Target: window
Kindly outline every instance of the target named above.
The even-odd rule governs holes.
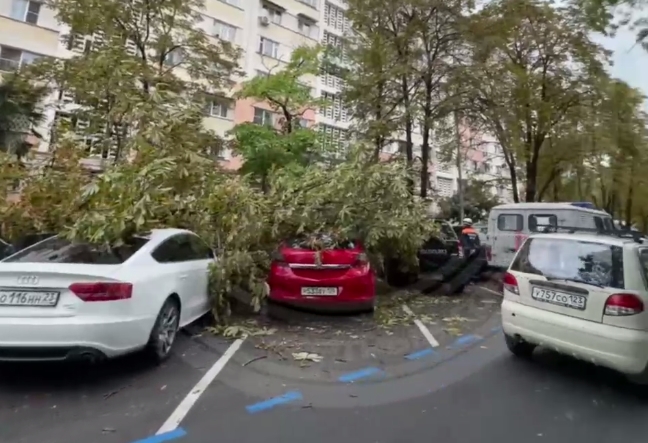
[[[23,52],[17,49],[3,46],[0,49],[0,71],[12,71],[18,69],[20,66],[22,54]]]
[[[600,217],[595,216],[594,219],[595,228],[600,231],[604,230],[604,224],[602,218]]]
[[[523,228],[523,219],[522,215],[518,214],[500,214],[497,221],[498,230],[503,231],[521,231]]]
[[[278,58],[279,45],[280,44],[276,42],[262,37],[261,36],[259,46],[259,52],[260,54],[274,58]]]
[[[327,125],[323,124],[319,124],[319,129],[321,137],[321,141],[324,148],[332,148],[339,151],[345,148],[347,143],[347,131],[342,129]]]
[[[273,113],[267,110],[259,108],[254,108],[254,118],[253,122],[256,124],[265,125],[274,125],[273,118]]]
[[[154,259],[161,263],[171,263],[198,260],[202,260],[206,258],[204,255],[199,255],[195,248],[195,240],[193,239],[194,235],[188,234],[179,234],[166,240],[155,249],[151,254]]]
[[[558,220],[556,215],[550,214],[533,214],[528,216],[528,227],[531,232],[548,232],[554,230],[558,225]]]
[[[133,237],[128,244],[115,248],[107,248],[86,243],[74,242],[58,237],[51,237],[26,248],[9,258],[4,262],[33,263],[57,263],[110,265],[123,263],[149,241],[143,237]]]
[[[25,0],[13,0],[11,12],[11,17],[18,20],[33,24],[37,24],[41,7],[41,3],[40,2]]]
[[[236,34],[236,29],[235,27],[219,21],[214,19],[214,28],[213,35],[216,37],[228,42],[233,43],[235,42]]]
[[[223,98],[215,97],[210,99],[206,105],[205,113],[209,116],[227,119],[231,119],[233,118],[232,114],[233,104],[230,100]]]
[[[611,218],[606,217],[606,218],[603,219],[605,230],[610,231],[614,231],[615,229],[614,223],[613,222]]]
[[[322,43],[338,53],[336,54],[344,58],[345,54],[344,53],[344,40],[340,37],[333,34],[329,32],[325,31],[322,39]]]
[[[0,71],[13,71],[18,69],[24,64],[29,64],[41,58],[41,55],[5,46],[0,46]]]
[[[311,35],[312,30],[313,26],[313,23],[309,21],[302,18],[300,18],[298,24],[298,29],[301,34],[310,37]]]
[[[236,7],[240,7],[240,0],[219,0],[222,2],[226,4],[228,4]]]
[[[450,197],[454,194],[453,187],[453,179],[449,178],[441,177],[437,177],[437,191],[440,197]]]
[[[319,113],[324,116],[330,119],[337,121],[345,122],[347,119],[347,110],[344,108],[342,99],[340,95],[323,92],[321,98],[329,102],[328,106],[320,108]]]
[[[639,251],[639,260],[645,283],[647,283],[648,285],[648,248],[641,248]]]
[[[263,8],[267,16],[271,22],[280,25],[282,21],[282,11],[276,8],[266,5]]]
[[[194,254],[197,258],[206,259],[214,259],[214,253],[212,249],[200,238],[196,236],[190,236],[190,241]]]
[[[175,48],[167,53],[164,60],[164,64],[168,66],[176,66],[182,63],[184,59],[184,55],[181,48]]]
[[[342,9],[328,3],[326,3],[324,14],[324,21],[326,25],[335,29],[340,32],[345,32],[348,30],[349,26],[348,20],[346,18]]]
[[[571,279],[587,283],[620,289],[624,289],[623,270],[623,252],[622,247],[592,242],[578,241],[567,239],[531,238],[526,241],[512,265],[511,270],[558,279]]]
[[[318,4],[318,0],[297,0],[300,2],[307,5],[317,9]]]

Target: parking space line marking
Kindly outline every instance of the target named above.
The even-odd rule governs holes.
[[[503,294],[500,292],[484,287],[480,285],[475,285],[476,287],[491,293],[501,297],[503,297]]]
[[[468,335],[464,335],[456,339],[450,346],[451,348],[455,347],[464,346],[481,340],[483,338],[482,337],[475,335],[470,334]]]
[[[226,351],[203,376],[182,401],[165,422],[155,435],[160,435],[175,430],[199,398],[211,383],[222,370],[228,362],[238,350],[244,342],[245,338],[241,338],[234,341]]]
[[[159,434],[142,439],[133,443],[161,443],[165,442],[179,438],[184,437],[188,433],[182,428],[177,428],[172,431]]]
[[[414,317],[414,322],[428,342],[432,348],[440,346],[439,344],[426,326],[418,319]],[[411,316],[415,316],[413,312],[405,303],[402,307],[405,313]]]
[[[292,401],[304,399],[300,391],[290,391],[280,396],[274,397],[270,399],[250,405],[246,406],[246,410],[251,414],[263,411],[282,404],[288,403]]]
[[[423,350],[411,353],[407,355],[405,355],[405,359],[411,360],[415,360],[428,356],[437,354],[436,353],[436,352],[429,348]]]
[[[376,367],[370,367],[363,369],[345,374],[344,374],[338,378],[338,381],[347,383],[349,382],[353,382],[360,379],[383,373],[383,371]]]

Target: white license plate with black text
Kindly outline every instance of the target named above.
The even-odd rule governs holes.
[[[57,305],[59,298],[59,292],[51,291],[32,291],[10,290],[5,289],[0,291],[0,306],[35,307],[53,307]]]
[[[587,299],[585,296],[566,293],[544,288],[532,287],[532,298],[536,300],[556,305],[579,310],[585,310]]]
[[[306,296],[338,296],[338,287],[301,287],[301,295]]]

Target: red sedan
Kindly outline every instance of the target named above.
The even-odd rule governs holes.
[[[306,307],[327,310],[356,310],[360,311],[373,310],[375,298],[375,274],[360,243],[348,241],[320,250],[313,250],[305,241],[297,240],[282,244],[273,258],[268,281],[270,288],[269,298],[273,301],[292,305],[298,307]]]

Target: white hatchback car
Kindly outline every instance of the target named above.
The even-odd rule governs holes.
[[[92,360],[117,356],[146,348],[153,360],[162,361],[168,357],[178,329],[194,321],[209,311],[208,279],[209,267],[215,260],[214,251],[193,232],[177,229],[161,229],[133,239],[128,245],[108,250],[55,237],[41,241],[3,260],[0,264],[0,361],[26,361],[81,359]]]
[[[613,235],[592,234],[575,232],[538,234],[529,237],[517,253],[504,278],[504,296],[501,313],[506,343],[511,352],[519,356],[530,356],[537,345],[602,366],[611,368],[638,380],[644,380],[647,373],[648,354],[648,245],[643,245],[640,240]]]

